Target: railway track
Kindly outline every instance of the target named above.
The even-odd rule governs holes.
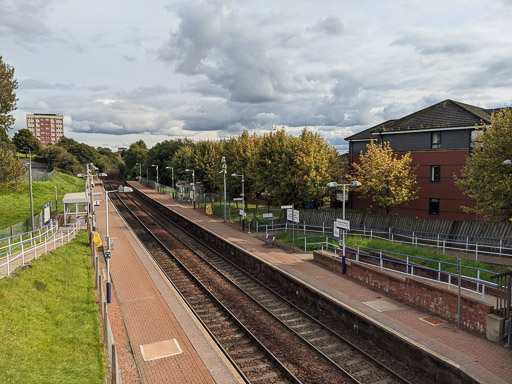
[[[360,383],[387,383],[430,382],[415,372],[407,379],[388,367],[393,363],[387,355],[387,366],[343,336],[318,320],[308,312],[315,312],[308,308],[300,308],[279,292],[279,286],[270,282],[264,283],[241,269],[215,251],[180,229],[163,215],[148,205],[131,197],[122,205],[119,199],[118,210],[126,212],[132,211],[125,218],[148,248],[176,287],[249,382],[268,383],[284,382],[323,383],[355,382]],[[141,229],[141,224],[135,220],[135,215],[160,240],[156,241],[151,235]],[[226,325],[234,321],[231,315],[243,321],[245,325]],[[191,283],[192,276],[203,282],[203,288],[199,288],[197,282]],[[253,347],[260,340],[265,346]],[[204,299],[205,291],[211,296],[208,300]],[[253,350],[258,350],[251,356],[247,354]],[[283,362],[275,362],[274,357]],[[161,241],[160,247],[155,245]]]

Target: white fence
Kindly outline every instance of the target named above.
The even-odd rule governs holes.
[[[439,249],[444,255],[449,250],[461,251],[474,254],[476,262],[480,255],[486,255],[502,257],[512,257],[512,247],[509,239],[490,239],[483,241],[476,241],[470,236],[454,238],[448,238],[443,236],[443,234],[431,234],[423,232],[397,233],[399,229],[394,231],[390,228],[387,230],[378,229],[366,226],[358,228],[352,228],[348,234],[388,240],[416,246],[420,245],[433,247]],[[292,230],[292,226],[296,233],[320,233],[323,235],[332,235],[333,224],[324,222],[303,222],[299,224],[294,224],[273,221],[263,224],[260,222],[256,224],[256,232],[264,231],[267,233],[270,231],[275,231]]]
[[[79,220],[71,226],[59,230],[57,221],[52,221],[46,226],[37,230],[18,235],[0,239],[0,277],[10,276],[13,270],[20,266],[24,266],[26,263],[43,255],[63,244],[67,243],[75,237],[80,229],[83,221]]]

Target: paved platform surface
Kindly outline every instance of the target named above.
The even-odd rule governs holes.
[[[113,303],[108,306],[115,340],[120,356],[122,383],[191,383],[195,384],[210,383],[238,383],[242,382],[217,347],[204,331],[134,234],[128,227],[110,203],[109,208],[109,234],[114,243],[111,252],[110,270],[113,288]],[[104,241],[106,224],[104,194],[95,198],[101,202],[95,211],[97,219],[96,226]],[[171,343],[161,343],[175,339],[182,353],[151,360],[148,357],[158,357],[160,352]],[[102,193],[103,189],[97,186],[94,191]],[[128,341],[123,343],[123,333]],[[143,356],[141,346],[146,351]],[[163,351],[162,355],[168,354]]]
[[[312,256],[304,253],[291,253],[276,247],[263,246],[263,242],[253,234],[244,233],[238,227],[224,223],[222,219],[205,215],[202,210],[194,209],[189,205],[181,205],[167,196],[150,189],[137,182],[132,182],[133,186],[143,191],[166,206],[244,249],[255,256],[292,275],[330,296],[341,303],[350,307],[414,344],[439,356],[457,366],[481,383],[512,383],[512,349],[503,347],[484,338],[459,329],[450,323],[434,326],[420,319],[430,314],[416,310],[336,273],[330,271],[312,261]],[[393,309],[380,312],[376,308],[363,303],[376,301],[385,300]]]

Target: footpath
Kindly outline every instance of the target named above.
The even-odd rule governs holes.
[[[331,271],[314,262],[311,254],[289,252],[278,247],[263,246],[262,234],[252,235],[241,231],[240,227],[224,223],[222,219],[204,214],[202,210],[195,209],[190,205],[183,205],[172,199],[167,195],[161,194],[137,182],[130,182],[132,186],[203,227],[279,269],[301,280],[335,300],[355,310],[403,338],[406,342],[414,344],[421,348],[441,357],[462,370],[481,383],[512,383],[512,349],[503,347],[480,336],[466,332],[449,323],[443,323],[435,326],[421,319],[432,315],[405,305],[342,275]]]

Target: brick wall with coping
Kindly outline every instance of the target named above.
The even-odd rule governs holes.
[[[434,286],[423,281],[414,279],[407,276],[394,276],[387,274],[368,266],[346,259],[346,275],[363,283],[407,304],[436,314],[451,322],[456,322],[458,314],[458,294],[439,287]],[[493,310],[494,306],[467,297],[461,296],[461,325],[466,329],[479,334],[486,335],[486,318]],[[341,273],[342,261],[338,258],[314,250],[314,260],[334,271]]]

